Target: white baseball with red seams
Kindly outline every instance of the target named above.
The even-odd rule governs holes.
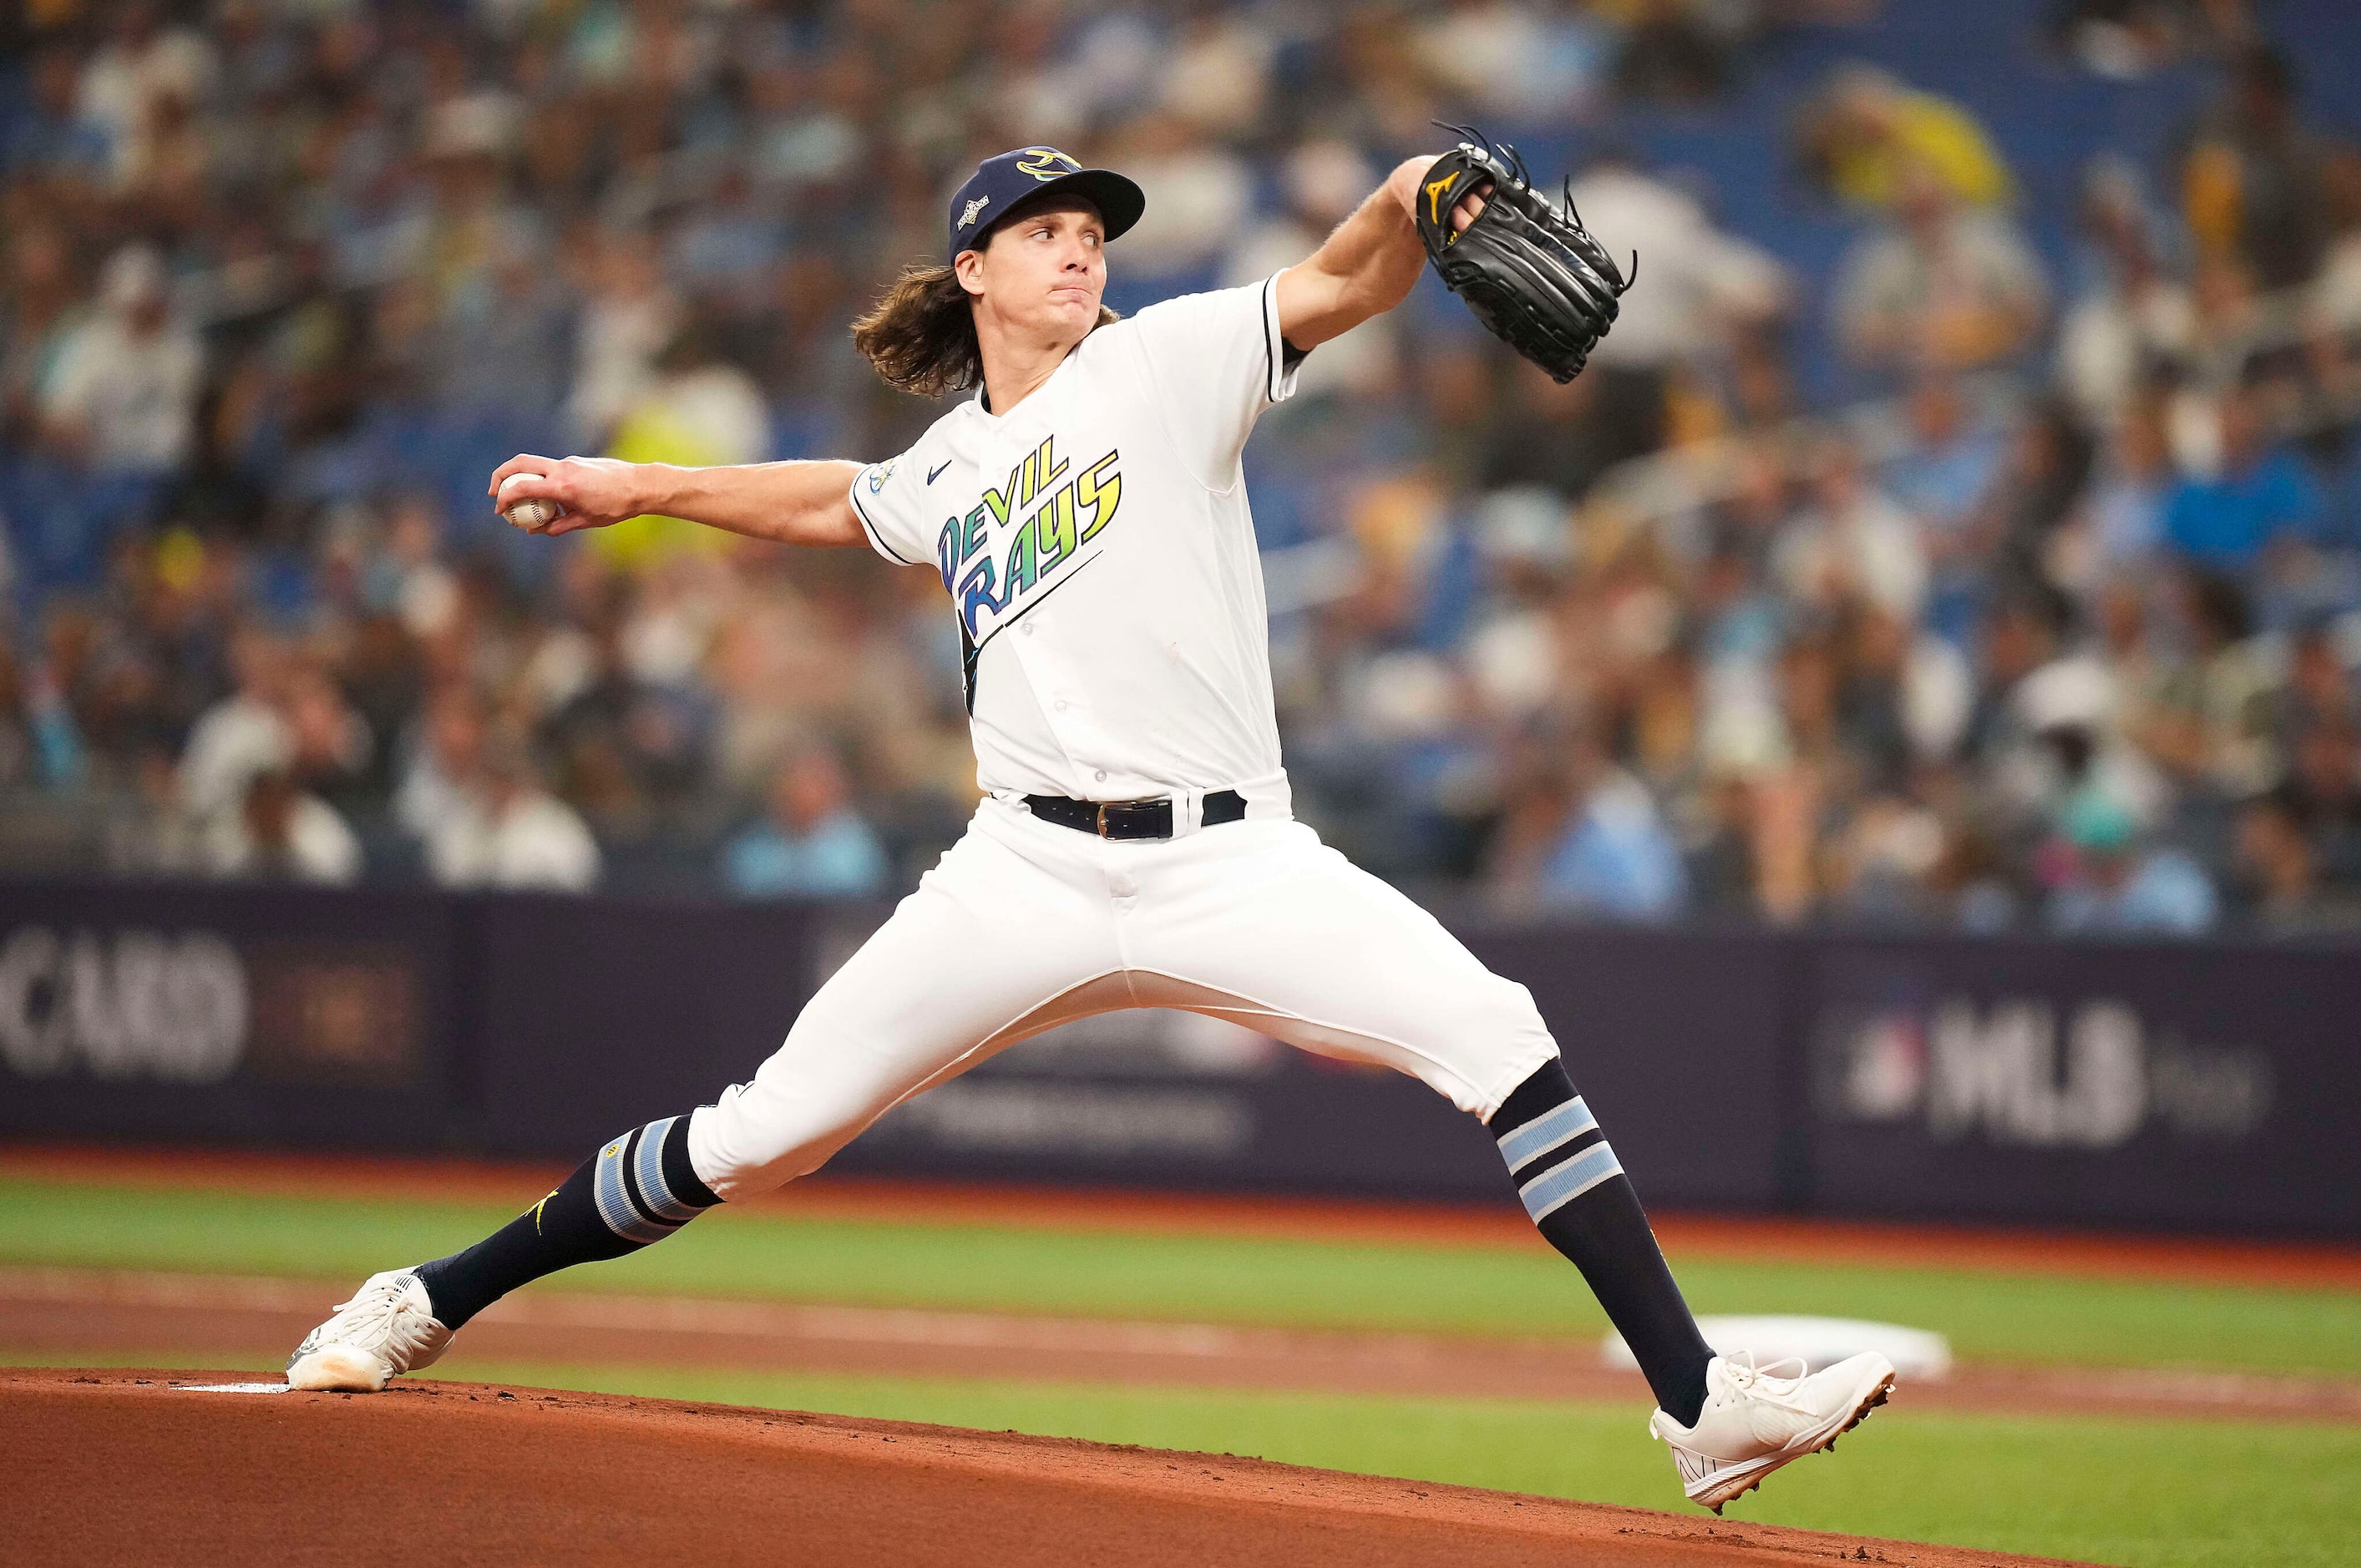
[[[565,514],[565,510],[558,502],[544,498],[527,498],[509,504],[505,499],[510,489],[523,481],[539,476],[520,473],[511,475],[501,482],[499,510],[503,517],[516,526],[528,529],[544,527]]]
[[[980,393],[944,414],[901,456],[861,470],[850,496],[870,543],[887,559],[935,569],[950,596],[967,654],[970,713],[984,799],[967,834],[806,1007],[776,1055],[693,1117],[687,1146],[697,1175],[726,1200],[807,1173],[894,1104],[1056,1023],[1130,1006],[1177,1007],[1223,1016],[1312,1050],[1381,1063],[1419,1077],[1461,1108],[1487,1117],[1556,1049],[1525,988],[1490,973],[1427,913],[1334,851],[1292,817],[1273,707],[1263,583],[1240,455],[1258,415],[1292,391],[1294,357],[1281,342],[1274,282],[1175,299],[1091,332],[1037,390],[1002,415]],[[1165,795],[1175,805],[1170,839],[1111,841],[1035,817],[1026,794],[1103,802]],[[1229,789],[1246,800],[1245,820],[1204,825],[1204,797]]]

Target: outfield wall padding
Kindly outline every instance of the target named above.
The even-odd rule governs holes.
[[[2350,1236],[2361,1233],[2361,945],[2053,942],[1483,924],[1460,928],[1487,963],[1531,988],[1579,1085],[1650,1201],[1666,1206]],[[628,1126],[707,1101],[775,1049],[797,1009],[882,913],[798,905],[130,883],[0,883],[0,1134],[573,1157]],[[1501,1197],[1507,1183],[1483,1129],[1407,1077],[1299,1053],[1230,1024],[1180,1014],[1133,1012],[1066,1025],[893,1112],[839,1157],[840,1168],[882,1173],[1438,1198]]]

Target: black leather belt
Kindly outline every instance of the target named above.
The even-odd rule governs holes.
[[[1175,802],[1169,796],[1110,802],[1101,802],[1029,794],[1023,798],[1033,815],[1049,822],[1109,839],[1160,839],[1173,837]],[[1203,795],[1202,821],[1206,828],[1243,820],[1246,813],[1246,800],[1235,790],[1223,789]]]

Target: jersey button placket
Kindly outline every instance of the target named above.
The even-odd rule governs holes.
[[[1088,705],[1074,695],[1077,690],[1075,662],[1055,636],[1041,640],[1020,639],[1016,657],[1040,704],[1043,718],[1071,764],[1103,750]],[[1095,773],[1096,782],[1104,784],[1108,774],[1103,768]],[[1028,631],[1038,623],[1030,617],[1020,624]]]

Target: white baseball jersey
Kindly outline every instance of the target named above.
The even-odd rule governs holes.
[[[1294,376],[1280,342],[1275,281],[1172,300],[1093,332],[1038,389],[1004,416],[992,413],[982,392],[937,421],[906,454],[861,471],[850,498],[873,545],[891,561],[934,565],[952,599],[967,652],[968,698],[981,785],[996,795],[1036,793],[1104,800],[1222,789],[1285,799],[1270,680],[1265,596],[1240,454],[1260,411],[1290,394]]]
[[[692,1168],[718,1195],[738,1199],[812,1170],[891,1107],[1049,1026],[1122,1007],[1176,1007],[1227,1018],[1308,1049],[1413,1073],[1462,1108],[1487,1119],[1556,1048],[1526,989],[1492,974],[1433,918],[1291,819],[1273,714],[1263,587],[1239,455],[1257,416],[1291,390],[1272,284],[1176,299],[1092,333],[1041,388],[1002,418],[976,399],[939,420],[906,454],[861,472],[851,496],[873,545],[893,560],[937,566],[969,642],[972,720],[985,799],[963,838],[806,1006],[778,1052],[692,1117],[687,1144]],[[1170,840],[1113,841],[1036,818],[1015,795],[1025,792],[1106,800],[1170,794],[1181,803]],[[1222,787],[1246,796],[1247,819],[1204,828],[1196,797]]]

